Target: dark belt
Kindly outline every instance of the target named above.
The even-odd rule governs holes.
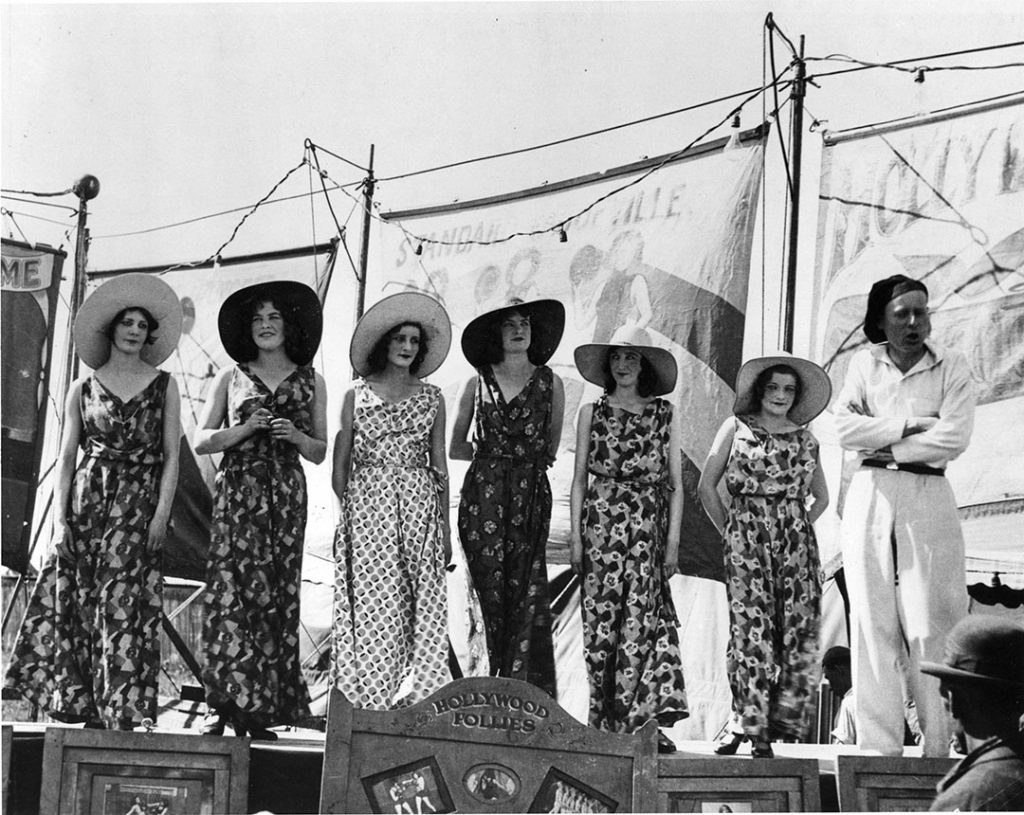
[[[861,461],[862,466],[907,472],[921,475],[944,476],[945,472],[944,468],[935,468],[920,464],[906,463],[873,459],[865,459]]]

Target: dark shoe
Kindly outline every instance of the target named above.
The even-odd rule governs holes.
[[[123,731],[134,731],[136,727],[136,722],[131,719],[122,719],[118,721],[116,729]]]
[[[672,739],[666,735],[663,731],[659,730],[658,733],[657,747],[660,754],[670,754],[676,752],[676,746]]]
[[[734,733],[722,740],[714,749],[714,753],[718,755],[735,755],[741,743],[747,739],[744,733]]]
[[[751,753],[751,758],[770,759],[775,757],[770,743],[766,741],[755,741],[752,746]]]
[[[84,726],[85,729],[91,729],[102,730],[106,729],[106,725],[102,720],[96,719],[90,719],[85,721]]]
[[[229,723],[229,719],[228,715],[221,711],[211,711],[205,716],[199,732],[204,735],[224,736],[225,726]]]
[[[274,741],[278,739],[278,735],[272,731],[255,722],[251,717],[240,711],[238,711],[233,718],[233,727],[237,737],[243,737],[248,734],[251,739],[263,741]]]

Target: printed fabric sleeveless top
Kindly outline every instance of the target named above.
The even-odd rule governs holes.
[[[736,418],[736,427],[725,475],[726,485],[730,494],[795,499],[801,499],[809,495],[811,480],[817,466],[818,441],[805,426],[783,433],[772,433],[761,426],[752,416]]]

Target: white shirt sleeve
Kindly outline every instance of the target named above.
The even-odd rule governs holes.
[[[898,442],[902,436],[905,420],[900,418],[861,415],[851,410],[852,405],[864,411],[870,411],[867,395],[868,369],[874,364],[869,350],[855,353],[851,359],[842,388],[833,409],[836,430],[840,446],[845,449],[857,452],[872,452]]]
[[[940,404],[937,423],[927,431],[909,436],[891,445],[893,455],[897,462],[912,462],[942,466],[962,453],[968,445],[972,431],[975,403],[975,388],[970,369],[965,357],[958,352],[946,351],[941,362],[942,371]]]

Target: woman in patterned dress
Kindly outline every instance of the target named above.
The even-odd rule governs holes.
[[[668,581],[676,572],[683,503],[679,422],[669,402],[657,396],[673,391],[677,373],[676,362],[669,351],[655,347],[645,329],[626,326],[615,332],[609,343],[583,345],[575,350],[576,365],[584,379],[606,388],[603,398],[580,409],[571,504],[572,521],[570,563],[581,579],[584,650],[590,682],[590,725],[609,731],[633,732],[653,718],[666,727],[688,715],[675,612]],[[659,733],[659,751],[672,752],[676,747],[664,733]]]
[[[172,353],[180,336],[182,315],[179,300],[166,282],[148,274],[126,274],[104,284],[85,301],[76,318],[74,333],[77,355],[95,372],[74,382],[67,395],[62,442],[57,471],[55,533],[53,548],[36,583],[4,682],[57,720],[94,727],[129,730],[146,718],[156,720],[160,648],[158,636],[162,612],[162,546],[166,535],[177,478],[180,435],[178,390],[170,375],[154,368]],[[84,456],[75,465],[79,446]]]
[[[233,293],[220,308],[219,327],[222,344],[238,365],[222,368],[214,379],[192,443],[199,454],[223,453],[216,478],[205,596],[203,679],[209,711],[201,732],[220,736],[229,722],[237,734],[262,739],[276,739],[269,727],[293,722],[308,714],[309,697],[299,662],[299,598],[307,500],[305,477],[299,457],[320,464],[326,456],[326,390],[323,378],[309,365],[319,344],[323,320],[318,296],[310,287],[289,280],[254,285]]]
[[[491,674],[526,680],[554,696],[556,692],[550,604],[545,556],[553,501],[546,471],[553,462],[560,442],[563,421],[564,393],[562,382],[545,363],[555,351],[564,329],[565,307],[552,299],[526,303],[519,301],[477,317],[465,329],[462,340],[463,353],[478,372],[465,383],[459,397],[450,450],[452,459],[472,460],[462,489],[458,520],[460,537],[484,618]],[[467,438],[475,419],[474,442]]]
[[[725,539],[731,635],[728,651],[728,670],[733,698],[733,714],[743,732],[721,743],[715,752],[733,754],[743,737],[751,739],[753,757],[771,758],[773,739],[799,740],[807,730],[816,665],[820,594],[817,544],[813,524],[828,504],[827,486],[818,463],[818,442],[805,426],[826,407],[832,389],[825,371],[810,361],[788,356],[771,356],[751,360],[742,367],[737,378],[734,416],[726,420],[717,434],[697,487],[705,510]],[[723,477],[732,500],[727,509],[716,487]]]
[[[451,553],[448,517],[447,465],[444,453],[445,411],[440,389],[420,380],[441,366],[450,346],[451,331],[447,313],[437,301],[420,293],[402,292],[376,303],[359,321],[351,340],[350,357],[354,369],[362,378],[345,394],[334,456],[333,487],[342,507],[335,542],[336,573],[331,681],[356,707],[382,710],[413,704],[451,680],[448,662],[446,569]]]

